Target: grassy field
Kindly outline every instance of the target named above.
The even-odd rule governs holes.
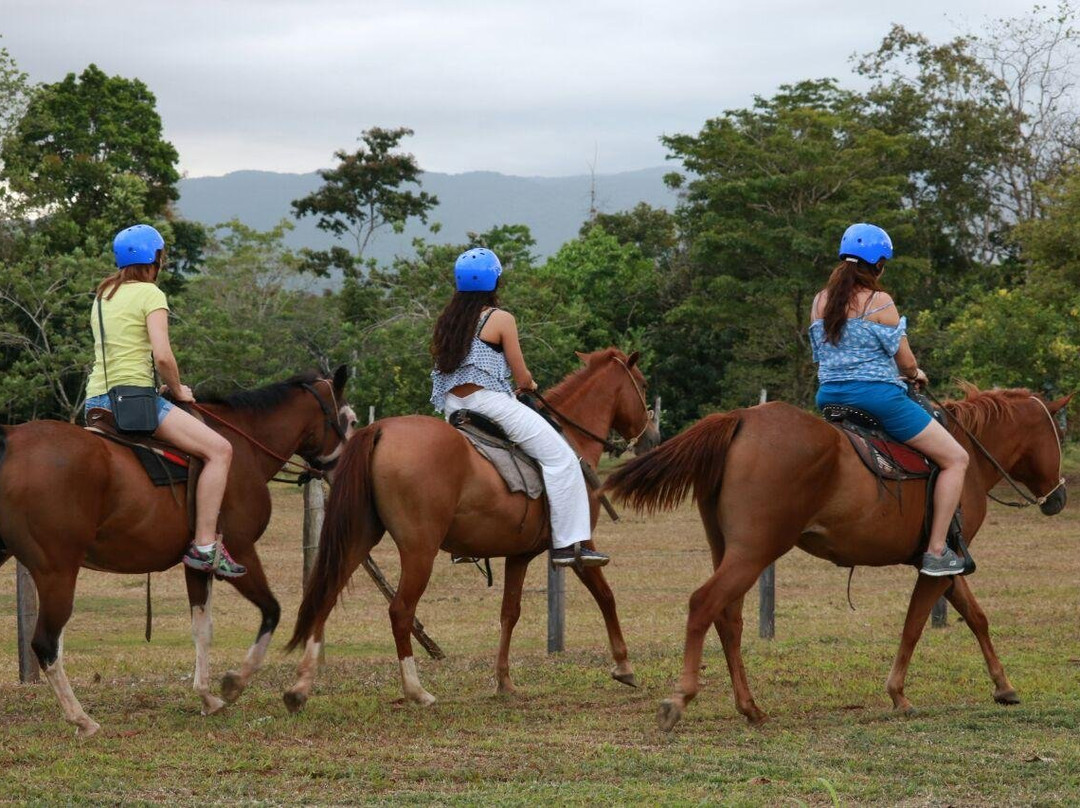
[[[567,652],[546,655],[545,567],[533,564],[511,658],[518,696],[494,697],[492,666],[497,637],[501,574],[488,590],[476,570],[440,560],[418,615],[449,657],[433,662],[417,647],[422,681],[440,701],[427,710],[403,702],[384,600],[362,572],[328,625],[327,661],[304,713],[288,715],[280,697],[292,681],[297,657],[281,653],[299,601],[302,501],[297,490],[277,488],[275,517],[259,547],[285,615],[264,670],[241,700],[218,716],[202,717],[190,687],[193,658],[181,570],[154,576],[154,638],[142,641],[144,579],[83,572],[65,642],[66,666],[77,694],[103,730],[89,742],[76,742],[47,684],[18,685],[14,611],[14,563],[0,569],[0,652],[0,802],[39,804],[489,804],[734,805],[1072,805],[1080,803],[1080,557],[1080,510],[1074,507],[1053,518],[995,506],[974,547],[981,568],[971,583],[990,619],[997,650],[1024,703],[998,707],[973,636],[952,612],[946,629],[927,629],[911,667],[906,691],[919,710],[914,717],[893,716],[884,687],[914,579],[912,569],[858,569],[846,598],[847,571],[795,552],[777,563],[776,639],[758,639],[756,592],[747,599],[744,651],[751,688],[771,721],[751,729],[735,710],[719,641],[712,635],[706,647],[705,688],[672,734],[655,729],[655,712],[680,670],[686,602],[710,569],[700,523],[692,507],[649,519],[626,514],[619,525],[602,520],[596,540],[615,557],[608,569],[641,687],[634,690],[613,681],[601,619],[584,588],[568,578]],[[257,627],[257,613],[227,585],[216,585],[213,678],[239,665]],[[397,579],[396,549],[388,539],[374,553],[390,580]]]

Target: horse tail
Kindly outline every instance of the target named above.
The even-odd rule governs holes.
[[[371,425],[360,430],[348,440],[334,475],[334,481],[327,504],[318,551],[308,578],[293,635],[286,647],[286,652],[305,642],[317,625],[323,624],[336,604],[341,591],[359,562],[355,556],[368,553],[381,536],[384,529],[376,511],[371,478],[371,458],[382,431],[379,425]]]
[[[675,508],[693,487],[695,501],[714,495],[720,490],[727,451],[740,426],[741,418],[738,413],[722,413],[708,416],[677,436],[663,443],[658,447],[628,462],[609,476],[602,489],[637,510],[652,513]]]

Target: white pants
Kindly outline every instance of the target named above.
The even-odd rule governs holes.
[[[500,425],[510,438],[538,461],[541,466],[550,509],[552,544],[553,548],[562,548],[590,538],[590,510],[587,490],[578,459],[566,440],[555,431],[542,416],[509,394],[482,389],[464,397],[447,394],[444,408],[447,419],[457,409],[468,408],[488,417]]]

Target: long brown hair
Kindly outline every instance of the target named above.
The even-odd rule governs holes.
[[[96,290],[97,299],[111,300],[122,283],[135,281],[144,282],[153,282],[155,278],[155,270],[160,271],[163,263],[163,250],[158,249],[155,262],[151,264],[134,264],[125,267],[101,281]]]
[[[856,261],[843,260],[832,272],[825,288],[827,299],[823,316],[826,341],[834,345],[838,344],[847,321],[849,308],[852,299],[860,289],[867,289],[873,292],[882,291],[879,281],[880,269],[860,259]]]
[[[461,364],[468,352],[482,310],[486,307],[498,307],[497,292],[493,290],[489,291],[456,292],[440,315],[435,325],[430,350],[437,370],[446,373],[452,372]]]

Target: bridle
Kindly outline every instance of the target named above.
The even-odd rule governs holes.
[[[324,430],[329,429],[336,433],[340,439],[337,449],[325,461],[318,458],[301,463],[284,456],[270,448],[232,423],[214,413],[196,402],[191,402],[187,405],[214,421],[228,428],[268,455],[282,463],[282,471],[298,475],[295,479],[280,478],[276,476],[272,480],[302,485],[311,479],[324,479],[327,472],[333,469],[340,456],[340,451],[347,439],[347,435],[336,415],[341,411],[338,407],[332,383],[326,379],[318,379],[316,383],[323,382],[327,384],[334,409],[329,406],[312,384],[302,383],[301,387],[312,395],[318,403],[324,418]]]
[[[1065,478],[1060,473],[1062,462],[1062,453],[1060,437],[1052,416],[1044,402],[1035,395],[1030,396],[1041,406],[1051,424],[1051,428],[1058,446],[1059,458],[1059,481],[1050,491],[1040,497],[1034,497],[1020,487],[1001,465],[972,433],[956,418],[956,423],[972,443],[1020,496],[1024,501],[1020,502],[1006,501],[998,498],[988,491],[987,496],[994,501],[1005,506],[1017,508],[1024,508],[1034,505],[1042,506],[1047,500],[1066,484]],[[944,410],[944,406],[929,390],[925,390],[929,398]]]
[[[561,422],[575,429],[591,439],[601,444],[604,450],[616,457],[620,456],[623,452],[633,448],[648,429],[653,419],[653,411],[648,406],[643,390],[638,384],[627,364],[618,357],[612,355],[611,359],[619,364],[628,375],[642,405],[645,417],[645,424],[638,434],[631,439],[623,446],[618,445],[606,438],[598,435],[580,425],[560,412],[543,397],[538,390],[530,391],[531,395],[535,396],[542,406]]]

